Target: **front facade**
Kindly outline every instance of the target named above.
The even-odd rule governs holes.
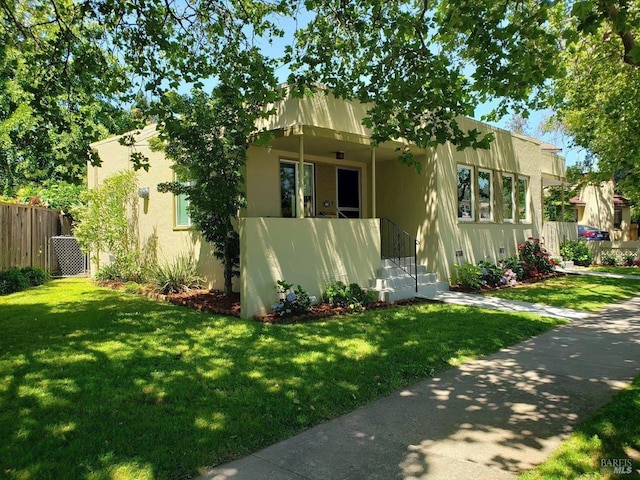
[[[308,98],[288,98],[274,107],[277,113],[259,126],[274,133],[269,147],[250,146],[245,174],[247,206],[241,213],[238,227],[241,237],[241,275],[237,286],[241,293],[243,316],[266,312],[278,299],[275,286],[278,279],[301,285],[313,295],[320,295],[326,282],[337,280],[368,286],[379,268],[382,249],[379,217],[388,218],[417,240],[417,261],[444,282],[448,281],[455,263],[496,260],[517,254],[517,245],[530,237],[542,235],[542,188],[564,181],[564,159],[543,150],[541,142],[493,128],[469,119],[460,119],[461,126],[494,133],[496,139],[489,150],[458,150],[449,143],[432,150],[422,150],[401,140],[373,147],[369,130],[361,124],[367,107],[357,102],[338,100],[329,93],[321,92]],[[148,137],[154,134],[152,126],[140,133],[136,149],[151,158],[150,172],[139,172],[139,187],[149,187],[149,198],[140,200],[139,220],[141,239],[157,231],[161,259],[192,247],[212,288],[222,287],[222,269],[211,259],[210,250],[190,227],[184,199],[156,192],[157,183],[174,180],[168,160],[148,149]],[[106,140],[93,145],[103,161],[102,168],[90,167],[90,186],[95,185],[114,172],[128,167],[129,150],[114,140]],[[422,165],[421,173],[396,161],[398,148],[410,149]]]

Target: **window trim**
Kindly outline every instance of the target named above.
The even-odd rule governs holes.
[[[186,194],[174,195],[174,199],[173,204],[174,210],[173,221],[175,230],[186,230],[193,229],[194,225],[190,214],[188,210],[190,205],[190,200],[186,199]],[[182,197],[185,204],[185,213],[189,223],[183,224],[178,222],[179,208],[178,203]],[[193,180],[183,182],[179,183],[190,185],[192,185],[196,182]]]
[[[493,171],[489,169],[478,168],[476,176],[477,193],[478,197],[477,201],[478,207],[478,218],[480,222],[489,223],[494,222],[495,215],[494,202],[494,198]],[[490,214],[488,218],[482,218],[481,214],[480,187],[480,173],[489,173],[489,208]]]
[[[517,182],[517,191],[516,202],[518,219],[518,223],[528,224],[532,222],[531,217],[531,207],[530,209],[531,201],[531,181],[529,176],[518,175]],[[525,203],[525,217],[520,219],[520,201],[519,203],[520,184],[521,180],[526,182]]]
[[[502,200],[503,198],[502,210],[503,222],[508,223],[515,223],[516,203],[515,193],[516,189],[516,184],[515,175],[512,173],[501,172],[502,184],[501,188],[502,190]],[[510,197],[511,203],[511,217],[505,217],[505,207],[504,200],[505,196],[504,191],[504,181],[505,177],[511,179],[511,193]]]
[[[279,199],[280,218],[297,218],[298,198],[299,166],[299,161],[284,158],[280,158],[278,165]],[[294,196],[295,198],[293,216],[291,217],[283,217],[282,210],[282,186],[280,182],[281,176],[281,168],[282,164],[294,165]],[[311,167],[312,174],[311,211],[310,215],[305,214],[305,216],[315,216],[316,206],[316,177],[315,164],[311,162],[304,162],[303,165]]]
[[[475,209],[476,205],[475,196],[476,185],[475,176],[475,169],[473,166],[462,164],[457,164],[456,169],[456,213],[458,222],[462,222],[466,223],[475,221],[476,214]],[[458,197],[459,186],[458,181],[459,170],[462,169],[469,170],[470,174],[469,175],[470,183],[469,217],[460,216],[461,208],[460,208],[462,200],[461,201]]]

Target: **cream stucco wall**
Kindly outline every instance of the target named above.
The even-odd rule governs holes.
[[[585,203],[584,208],[579,213],[578,223],[591,226],[601,230],[609,231],[613,231],[614,213],[614,187],[613,182],[604,182],[600,185],[587,185],[582,188],[579,196],[581,201]]]
[[[327,283],[338,280],[348,283],[355,282],[361,285],[368,285],[380,263],[380,240],[379,221],[375,219],[361,219],[357,220],[309,218],[299,219],[277,218],[247,218],[239,219],[241,243],[241,276],[242,280],[241,297],[241,309],[243,317],[249,317],[257,313],[265,313],[271,310],[271,305],[277,302],[276,281],[283,280],[301,286],[311,294],[319,298]]]
[[[157,184],[174,180],[173,171],[170,167],[171,163],[161,152],[152,152],[149,146],[149,139],[155,135],[155,126],[148,126],[138,134],[134,150],[148,157],[150,164],[148,172],[141,169],[137,172],[138,188],[149,187],[149,200],[138,198],[138,223],[139,239],[142,245],[155,233],[158,240],[158,260],[162,262],[170,262],[179,255],[192,252],[197,259],[199,272],[207,279],[210,288],[222,289],[224,285],[223,273],[220,263],[214,259],[210,245],[202,241],[200,236],[194,229],[174,228],[175,206],[174,196],[170,193],[161,193],[157,191]],[[118,138],[111,138],[106,140],[92,144],[92,148],[99,156],[103,164],[99,167],[88,166],[88,187],[92,188],[117,172],[132,168],[130,160],[131,147],[120,145]],[[100,261],[102,265],[109,262],[108,252],[103,252]],[[96,266],[92,265],[92,273],[96,272]]]
[[[321,90],[315,94],[297,98],[289,96],[283,101],[268,107],[275,109],[276,114],[257,123],[257,127],[270,131],[290,128],[304,125],[327,129],[337,132],[342,132],[370,138],[371,130],[362,125],[362,120],[366,114],[368,106],[357,101],[341,100],[337,99],[333,94],[325,90]]]
[[[451,143],[443,145],[421,157],[422,170],[420,174],[394,161],[383,162],[377,166],[377,207],[379,216],[388,217],[409,232],[415,234],[420,244],[418,251],[419,262],[427,266],[427,270],[437,272],[440,280],[445,282],[451,275],[454,263],[467,262],[476,263],[484,258],[493,261],[518,254],[517,245],[530,237],[540,237],[542,230],[542,181],[559,180],[564,174],[564,164],[562,159],[553,154],[543,152],[539,141],[492,128],[469,119],[459,119],[462,128],[477,128],[482,131],[491,131],[496,137],[489,150],[476,150],[469,148],[459,152]],[[460,222],[457,217],[457,168],[458,164],[472,167],[477,176],[478,168],[492,171],[493,183],[493,221],[488,222],[480,221]],[[501,173],[525,176],[529,181],[529,218],[525,221],[504,222],[502,217]]]
[[[280,196],[280,160],[298,162],[297,152],[287,151],[253,146],[249,148],[246,169],[246,185],[247,207],[241,216],[252,217],[281,217]],[[367,218],[370,214],[370,195],[369,166],[363,163],[346,160],[338,161],[328,157],[309,154],[304,154],[304,162],[314,164],[316,181],[315,190],[316,205],[315,212],[316,216],[323,212],[335,215],[337,201],[336,180],[336,168],[341,167],[360,170],[361,186],[361,218]],[[331,203],[329,207],[323,207],[324,200]]]

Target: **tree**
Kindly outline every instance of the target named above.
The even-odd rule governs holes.
[[[621,46],[615,38],[610,42],[602,43],[595,35],[575,46],[564,59],[569,76],[555,81],[555,96],[556,118],[564,130],[572,136],[574,143],[586,149],[595,157],[590,169],[590,177],[594,182],[607,181],[615,178],[616,188],[632,199],[640,201],[640,185],[637,181],[640,175],[640,69],[619,60]]]
[[[167,100],[174,114],[166,118],[161,124],[160,146],[173,161],[179,181],[158,185],[158,191],[186,195],[189,201],[189,212],[195,226],[213,246],[215,256],[223,263],[226,295],[232,294],[232,278],[238,274],[240,247],[235,223],[240,209],[245,205],[242,171],[246,161],[247,149],[255,132],[255,120],[270,114],[263,109],[265,104],[275,101],[281,94],[275,84],[264,84],[258,75],[256,82],[237,72],[226,77],[226,83],[219,84],[209,96],[201,90],[194,90],[190,96],[167,95]],[[263,59],[255,50],[247,61],[248,71],[253,71],[252,64],[257,68],[264,67]]]

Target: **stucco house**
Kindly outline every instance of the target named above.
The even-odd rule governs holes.
[[[585,185],[577,196],[570,199],[570,203],[575,209],[576,214],[575,219],[578,224],[591,226],[601,230],[610,232],[611,241],[629,241],[638,240],[638,226],[631,223],[631,206],[629,200],[615,193],[615,186],[613,180],[596,185]]]
[[[400,140],[373,147],[370,130],[361,124],[368,107],[356,101],[339,100],[330,93],[322,92],[303,98],[288,97],[276,106],[276,113],[258,126],[274,133],[269,147],[250,146],[245,173],[247,207],[241,212],[238,224],[241,243],[241,274],[237,286],[241,294],[243,317],[268,311],[277,298],[275,282],[282,279],[303,286],[310,294],[319,295],[328,281],[339,280],[377,287],[387,299],[432,293],[439,288],[446,288],[455,263],[504,258],[517,254],[517,245],[529,237],[540,237],[543,227],[542,188],[564,182],[564,159],[544,149],[541,141],[500,130],[465,117],[459,120],[462,128],[475,128],[496,135],[489,150],[458,150],[451,143],[426,151]],[[184,198],[157,192],[156,184],[174,179],[169,160],[149,149],[149,139],[157,133],[152,125],[137,133],[135,149],[149,157],[151,169],[139,172],[139,188],[149,188],[148,198],[140,198],[139,225],[141,239],[156,231],[161,259],[192,249],[213,289],[223,286],[222,270],[191,226]],[[89,187],[96,185],[112,174],[128,167],[131,150],[113,138],[92,144],[103,162],[101,167],[89,166]],[[421,173],[397,162],[397,148],[410,149],[422,165]],[[414,277],[380,257],[391,256],[390,249],[401,244],[408,248],[399,261]]]

